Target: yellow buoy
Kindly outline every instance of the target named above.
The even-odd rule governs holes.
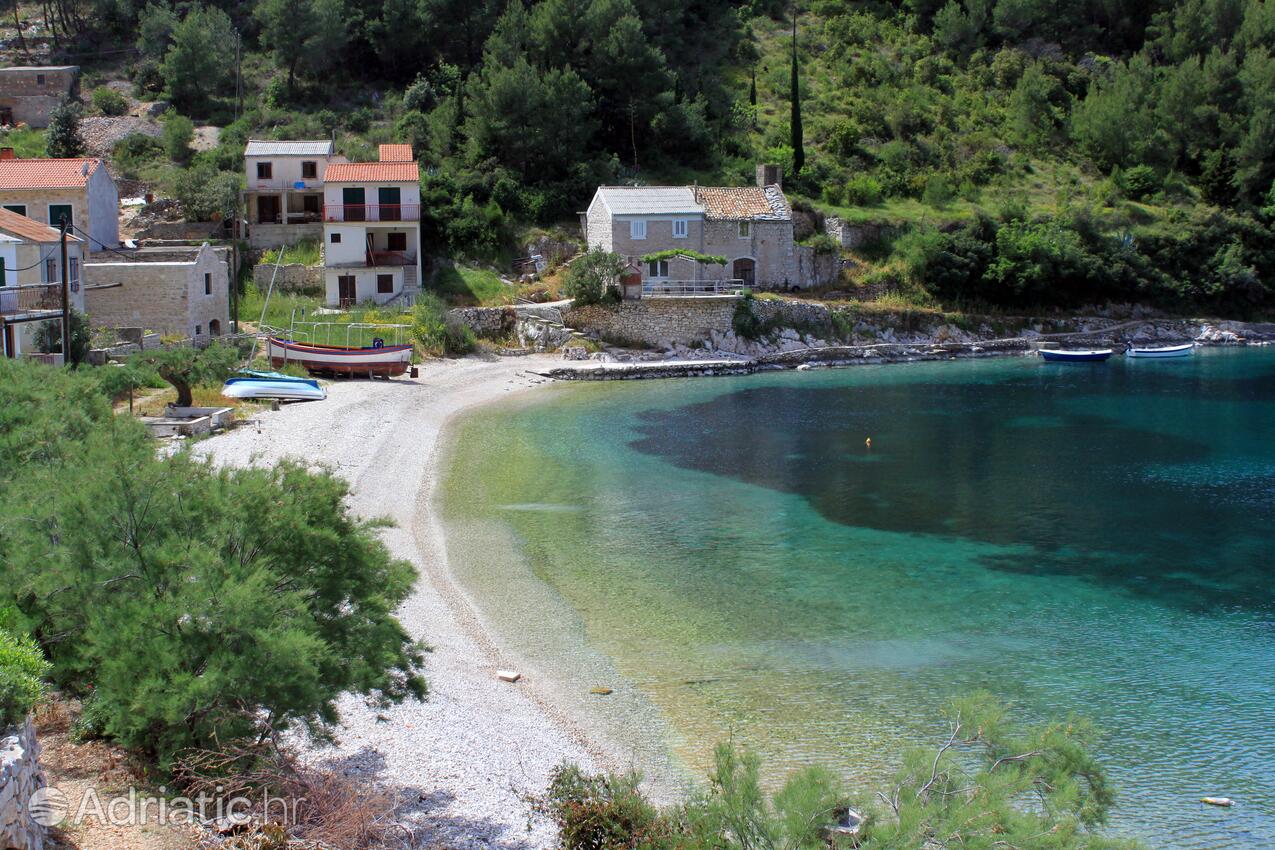
[[[866,447],[871,448],[872,442],[872,441],[871,437],[868,437],[865,441],[865,443]]]

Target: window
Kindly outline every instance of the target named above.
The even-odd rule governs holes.
[[[0,287],[6,286],[7,284],[6,262],[4,257],[0,257]]]
[[[394,276],[391,274],[377,274],[377,290],[378,294],[389,294],[394,292]]]
[[[630,239],[639,240],[644,240],[647,236],[647,224],[645,220],[634,220],[630,222],[631,228]]]
[[[673,238],[686,238],[688,234],[688,221],[683,219],[673,221]]]
[[[317,162],[313,161],[303,161],[301,164],[301,173],[303,178],[308,179],[317,178]]]
[[[196,325],[194,331],[193,335],[197,337],[202,334],[202,325]]]
[[[272,162],[260,162],[256,164],[257,178],[260,180],[267,180],[272,179]]]
[[[751,221],[739,221],[739,238],[751,238]]]
[[[48,224],[52,227],[60,227],[64,218],[69,228],[74,224],[72,205],[68,204],[50,204],[48,207]]]
[[[79,270],[79,259],[69,258],[69,266],[70,288],[72,292],[78,292],[80,287]]]
[[[36,85],[43,86],[46,82],[46,78],[44,74],[36,74]]]
[[[9,211],[25,216],[27,213],[27,207],[23,204],[5,204],[3,208]]]
[[[53,283],[58,282],[57,267],[56,260],[50,258],[45,260],[44,278],[44,282],[49,283]]]
[[[337,244],[341,243],[341,233],[337,232],[333,232],[330,237],[330,242],[333,244]]]
[[[211,273],[204,273],[204,289],[205,295],[212,295],[212,277]]]
[[[387,244],[388,250],[395,251],[407,251],[407,233],[392,232],[387,235]]]
[[[652,261],[648,263],[648,278],[667,278],[669,275],[669,265],[667,260],[660,260],[658,261]]]

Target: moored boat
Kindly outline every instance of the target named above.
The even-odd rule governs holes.
[[[289,363],[300,365],[312,374],[342,374],[346,375],[391,377],[406,373],[411,364],[412,345],[384,345],[378,341],[368,347],[358,347],[304,343],[272,336],[267,339],[267,350],[271,365],[277,369]]]
[[[1180,345],[1156,348],[1135,347],[1131,346],[1126,353],[1128,357],[1139,358],[1166,358],[1185,357],[1191,354],[1195,346],[1193,342]]]
[[[1051,350],[1041,349],[1037,351],[1044,360],[1054,362],[1098,362],[1105,361],[1111,357],[1114,351],[1110,349],[1078,350]]]

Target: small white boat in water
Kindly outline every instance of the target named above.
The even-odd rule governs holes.
[[[1135,347],[1131,346],[1126,353],[1127,357],[1138,358],[1166,358],[1185,357],[1190,355],[1195,347],[1193,342],[1180,345],[1156,348]]]
[[[1114,352],[1113,349],[1077,350],[1057,349],[1039,349],[1038,354],[1045,360],[1051,362],[1102,362],[1110,358]]]

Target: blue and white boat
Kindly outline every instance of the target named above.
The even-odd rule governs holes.
[[[238,375],[227,380],[223,386],[222,395],[231,398],[293,400],[321,400],[326,398],[326,390],[320,386],[316,379],[297,377],[275,372],[264,372],[245,370]]]
[[[1128,357],[1137,358],[1172,358],[1190,356],[1195,346],[1193,342],[1180,345],[1156,348],[1150,348],[1130,346],[1126,353]]]
[[[1041,349],[1037,352],[1044,360],[1052,362],[1099,362],[1108,360],[1114,353],[1114,349],[1074,350],[1051,350]]]

